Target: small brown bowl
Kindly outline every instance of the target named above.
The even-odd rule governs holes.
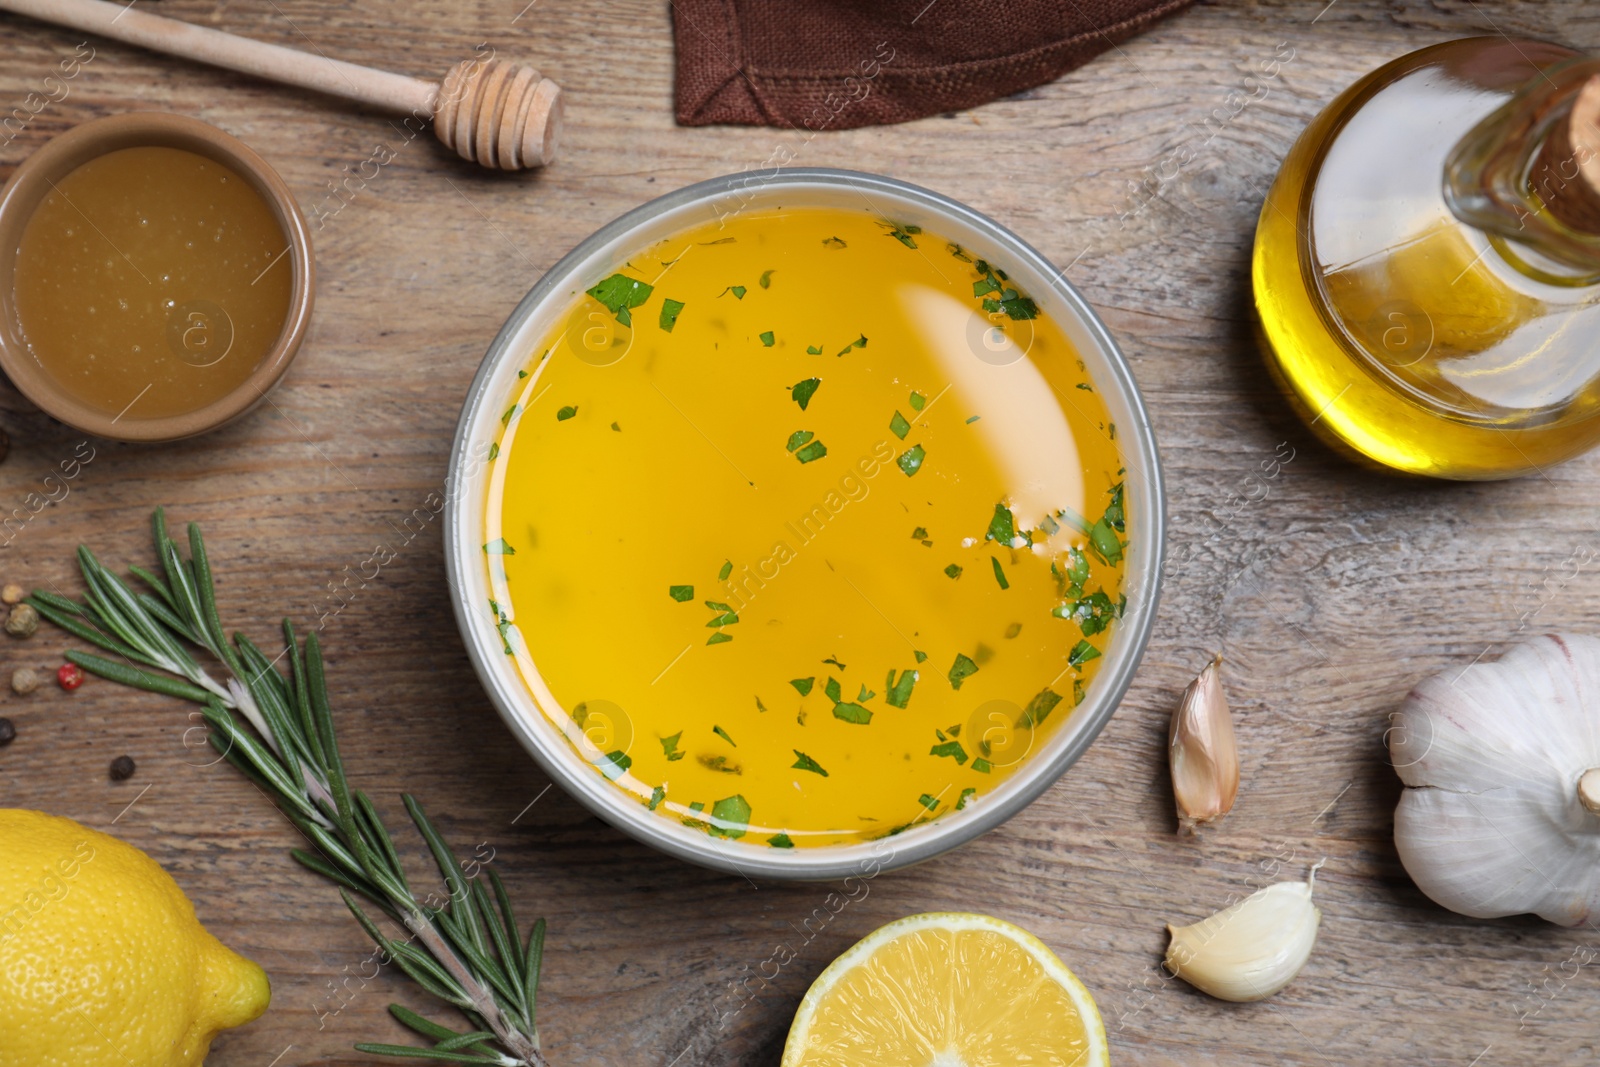
[[[233,136],[205,122],[175,114],[136,112],[89,121],[57,137],[36,151],[18,168],[0,196],[0,369],[28,399],[57,420],[90,434],[107,439],[146,442],[172,441],[208,432],[242,416],[262,401],[287,370],[307,333],[313,304],[315,273],[308,228],[288,185],[262,157]],[[60,387],[29,352],[21,334],[14,296],[17,252],[25,226],[54,183],[92,159],[127,147],[178,147],[229,167],[250,183],[271,208],[288,242],[292,273],[290,304],[280,335],[249,377],[222,398],[194,411],[165,417],[122,420],[88,405]]]

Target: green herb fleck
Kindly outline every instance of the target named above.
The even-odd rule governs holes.
[[[823,351],[822,347],[818,345],[812,345],[807,347],[807,353],[813,355],[820,355]]]
[[[994,540],[1006,547],[1014,547],[1013,542],[1017,537],[1013,512],[1002,503],[997,503],[986,534],[986,540]]]
[[[686,305],[682,302],[665,297],[659,316],[659,325],[666,332],[672,332],[679,315]]]
[[[907,707],[915,684],[919,677],[919,672],[912,670],[902,670],[899,674],[898,682],[894,680],[895,671],[890,669],[888,686],[885,696],[885,701],[891,706],[903,709]]]
[[[682,736],[682,730],[669,737],[665,737],[660,739],[666,759],[670,762],[682,759],[684,754],[676,749]]]
[[[848,344],[836,354],[841,357],[853,349],[866,347],[868,340],[865,334],[860,334],[856,340]]]
[[[758,335],[764,347],[772,347],[775,343],[775,333],[772,331],[765,331]]]
[[[728,642],[732,640],[732,635],[719,630],[709,637],[706,644],[711,645]]]
[[[925,451],[922,445],[918,444],[900,455],[897,459],[897,464],[908,477],[914,476],[920,469],[925,457]]]
[[[713,732],[717,735],[721,737],[734,747],[738,747],[729,734],[722,728],[718,725],[713,725]]]
[[[665,798],[666,792],[663,787],[658,785],[653,790],[648,806],[650,811],[655,811]]]
[[[793,679],[788,683],[803,697],[807,696],[812,690],[814,683],[814,676],[798,679]]]
[[[911,539],[920,541],[926,546],[931,546],[931,540],[929,540],[929,534],[926,528],[920,526],[913,529]]]
[[[669,594],[674,601],[681,602],[686,602],[692,599],[694,594],[692,585],[674,585],[669,587]]]
[[[842,702],[834,704],[833,713],[836,718],[854,724],[865,725],[870,723],[873,714],[870,710],[856,703]]]
[[[794,843],[786,833],[779,833],[770,837],[767,842],[770,847],[790,849],[794,848]]]
[[[954,758],[959,765],[964,765],[968,759],[968,755],[960,742],[952,740],[933,746],[928,754],[935,756]]]
[[[627,277],[619,273],[607,277],[586,292],[611,312],[621,324],[631,326],[630,309],[644,304],[654,290],[650,284]]]
[[[967,424],[971,424],[979,420],[982,416],[974,415],[965,420]]]
[[[947,250],[951,255],[960,260],[971,263],[971,259],[960,245],[955,243],[948,243]]]
[[[487,456],[487,458],[491,461],[495,460],[499,454],[499,447],[498,442],[493,442]]]
[[[714,617],[706,623],[706,626],[715,628],[734,624],[738,622],[739,618],[737,614],[732,612],[727,612]]]
[[[797,383],[791,387],[791,397],[799,406],[802,411],[806,410],[808,405],[821,383],[821,378],[812,377]]]
[[[889,428],[899,439],[904,440],[911,428],[911,425],[897,409],[893,415],[889,424]]]
[[[822,244],[826,247],[840,249],[847,247],[846,242],[836,236],[823,239]]]
[[[483,546],[485,553],[503,555],[515,555],[515,549],[503,538],[498,538],[493,541],[487,543]]]
[[[742,795],[736,795],[716,801],[711,808],[711,818],[727,825],[723,826],[713,825],[710,831],[713,835],[731,838],[740,838],[747,832],[751,813],[751,806]]]
[[[972,770],[982,773],[991,773],[992,766],[989,761],[980,757],[981,758],[974,758],[972,765]]]
[[[957,654],[953,664],[949,671],[947,676],[953,688],[959,690],[966,679],[979,670],[978,665],[970,658],[964,654]]]
[[[907,247],[914,249],[918,247],[913,239],[913,235],[922,233],[920,226],[887,222],[884,224],[890,227],[889,236],[895,239]]]
[[[930,812],[936,810],[938,803],[937,797],[925,793],[919,796],[918,800],[921,805]]]
[[[956,804],[956,810],[963,810],[969,800],[976,796],[977,792],[976,788],[968,787],[962,791]]]
[[[797,430],[792,433],[788,439],[786,446],[787,450],[791,452],[795,451],[808,442],[814,437],[814,432],[806,430]]]
[[[503,425],[508,425],[511,420],[522,410],[520,403],[514,403],[503,415],[501,420]]]
[[[820,441],[814,441],[795,452],[796,457],[802,465],[827,455],[826,446]]]
[[[823,767],[810,757],[795,748],[794,752],[797,758],[796,762],[792,765],[792,769],[798,769],[812,772],[828,778],[828,773]]]
[[[999,561],[996,557],[991,556],[991,561],[996,580],[1002,590],[1009,590],[1009,583]]]
[[[1091,546],[1102,559],[1109,564],[1114,565],[1121,561],[1123,556],[1124,546],[1104,516],[1089,531]]]
[[[610,424],[610,428],[614,431],[621,432],[621,429],[619,423],[614,421]]]
[[[719,296],[724,295],[731,292],[737,300],[742,300],[747,291],[746,287],[742,286],[730,286],[723,291]]]
[[[1068,565],[1066,571],[1066,579],[1074,586],[1081,587],[1089,578],[1089,563],[1083,552],[1077,548],[1073,548],[1067,553]]]
[[[1071,651],[1068,658],[1069,666],[1076,667],[1101,656],[1100,650],[1085,640],[1079,640]]]
[[[1118,483],[1110,489],[1111,499],[1104,516],[1106,523],[1118,532],[1123,532],[1125,527],[1124,500],[1124,487],[1122,483]]]
[[[770,287],[771,276],[776,270],[770,269],[763,272],[760,276],[758,284],[761,288],[766,289]]]
[[[578,411],[578,407],[569,405],[559,409],[556,415],[557,421],[565,421],[575,417]]]
[[[875,698],[876,694],[875,692],[868,690],[866,686],[861,684],[857,698],[857,702],[863,702]]]
[[[609,778],[614,780],[619,777],[631,767],[632,761],[631,757],[619,750],[605,754],[598,765],[598,769]]]
[[[927,401],[925,397],[918,392],[914,391],[910,395],[909,402],[915,411],[922,411]]]
[[[733,567],[731,560],[726,560],[718,572],[718,579],[724,581],[728,578],[732,571]],[[723,610],[732,610],[724,608]]]
[[[959,565],[953,563],[948,565],[944,570],[945,574],[952,579],[959,579],[964,569]]]
[[[1036,727],[1043,723],[1050,713],[1060,702],[1062,698],[1047,686],[1032,698],[1025,709],[1020,724],[1032,727]]]
[[[917,662],[921,663],[926,661],[928,657],[927,654],[919,650],[914,650],[914,656]]]
[[[518,380],[526,378],[528,374],[526,370],[518,369]],[[544,358],[542,355],[541,360]],[[548,355],[548,352],[545,354]]]
[[[842,692],[840,684],[837,679],[830,677],[825,684],[824,688],[824,692],[830,700],[836,703],[842,700]]]

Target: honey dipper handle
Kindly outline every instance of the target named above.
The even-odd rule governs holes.
[[[488,167],[511,170],[541,166],[552,160],[562,126],[563,102],[560,87],[528,65],[483,57],[458,63],[440,82],[411,78],[151,14],[109,0],[0,0],[0,9],[79,29],[123,42],[399,112],[432,119],[437,137],[465,159]]]
[[[431,116],[438,83],[377,70],[144,12],[136,7],[102,0],[0,0],[0,10],[6,10],[158,51],[350,99],[392,111],[412,111]]]

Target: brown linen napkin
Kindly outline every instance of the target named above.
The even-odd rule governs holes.
[[[1191,1],[1187,0],[777,0],[671,0],[677,51],[676,118],[681,125],[738,124],[821,130],[893,123],[970,107],[1052,80]]]

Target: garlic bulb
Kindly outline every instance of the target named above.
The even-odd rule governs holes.
[[[1223,1000],[1242,1002],[1262,1000],[1286,987],[1309,960],[1322,915],[1312,902],[1313,881],[1320,863],[1313,867],[1305,882],[1284,882],[1263,888],[1247,898],[1195,924],[1182,927],[1167,926],[1171,939],[1164,964],[1169,971],[1202,991]]]
[[[1393,764],[1406,786],[1395,815],[1395,844],[1405,868],[1422,891],[1445,908],[1480,919],[1531,912],[1557,924],[1576,925],[1600,915],[1600,638],[1576,635],[1544,635],[1514,646],[1496,662],[1449,669],[1419,683],[1406,699],[1386,735]]]
[[[1193,834],[1197,826],[1221,818],[1231,810],[1237,795],[1240,775],[1238,755],[1230,711],[1220,680],[1221,655],[1216,656],[1186,690],[1172,717],[1169,733],[1169,758],[1175,800],[1181,829]]]

